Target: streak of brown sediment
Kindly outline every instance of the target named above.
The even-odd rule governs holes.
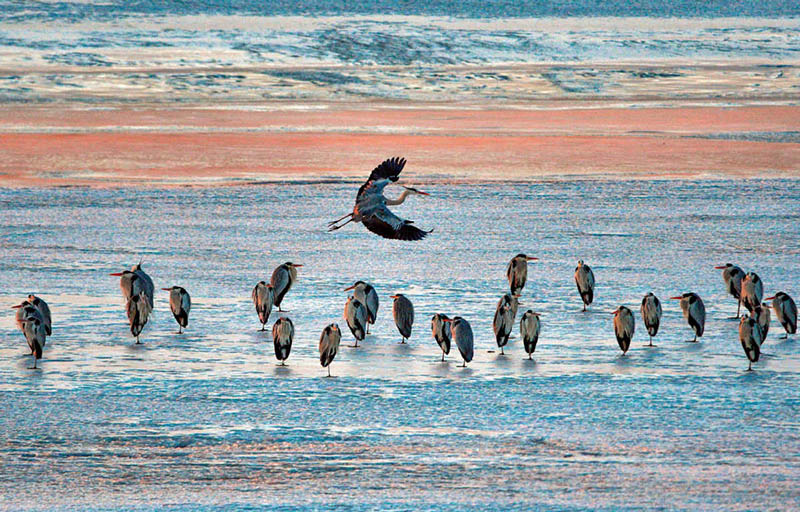
[[[800,106],[776,106],[639,108],[619,107],[612,104],[572,102],[498,108],[476,106],[385,104],[343,105],[267,105],[219,109],[139,107],[91,110],[69,107],[12,107],[0,110],[0,186],[127,186],[214,185],[294,179],[363,177],[374,165],[388,156],[403,155],[409,160],[407,177],[450,180],[532,179],[583,176],[638,178],[800,176],[800,143],[703,137],[718,134],[734,135],[755,132],[800,132]]]

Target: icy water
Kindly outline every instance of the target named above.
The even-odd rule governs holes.
[[[0,0],[0,101],[18,104],[76,103],[98,105],[145,103],[249,103],[267,100],[354,101],[518,101],[604,97],[667,102],[688,99],[724,102],[796,102],[800,79],[800,3],[789,0],[737,2],[567,0],[556,2],[466,1],[398,2],[383,0],[357,2],[220,0],[198,2],[126,1],[65,1],[27,2]]]
[[[736,333],[735,302],[725,295],[717,265],[730,261],[760,273],[768,295],[781,290],[800,297],[798,180],[706,181],[565,181],[487,184],[417,183],[433,195],[411,200],[398,209],[435,233],[420,243],[385,242],[356,225],[328,235],[324,223],[346,212],[358,185],[353,183],[290,183],[218,188],[0,190],[0,332],[0,509],[60,509],[213,510],[225,504],[241,510],[319,508],[368,510],[603,509],[794,509],[800,499],[800,376],[800,340],[779,341],[780,327],[774,322],[756,370],[750,373]],[[507,288],[504,273],[507,260],[519,251],[538,256],[523,294],[524,305],[542,313],[542,335],[533,362],[524,360],[520,339],[512,340],[505,356],[496,353],[490,325],[496,301]],[[165,292],[157,294],[155,316],[136,347],[127,330],[117,278],[108,276],[142,259],[157,288],[180,284],[192,293],[194,304],[187,333],[178,337]],[[305,265],[284,303],[298,331],[286,369],[277,367],[269,334],[262,333],[249,298],[252,286],[287,259]],[[341,317],[348,286],[358,278],[373,282],[382,300],[378,323],[359,349],[343,347],[326,379],[315,348],[322,328],[335,320],[345,331],[343,346],[353,343]],[[51,303],[54,326],[40,371],[27,370],[26,344],[7,308],[32,291]],[[438,311],[465,316],[476,333],[476,359],[464,370],[454,351],[443,364],[429,329],[430,315]],[[691,335],[671,294],[699,292],[708,310],[707,332],[699,344],[684,343]],[[638,308],[642,296],[652,289],[664,302],[664,320],[654,348],[648,348]],[[636,310],[637,332],[628,356],[620,357],[609,312],[622,303]],[[404,292],[415,304],[416,319],[410,343],[402,345],[392,321],[389,294]],[[593,267],[597,280],[596,302],[583,314],[571,274],[579,257]]]

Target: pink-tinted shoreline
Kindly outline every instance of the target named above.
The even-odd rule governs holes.
[[[655,178],[706,178],[711,177],[800,176],[800,144],[790,141],[752,139],[740,135],[800,132],[800,106],[622,108],[611,105],[555,105],[532,109],[432,108],[428,106],[344,105],[331,104],[312,108],[188,108],[128,107],[92,110],[67,107],[10,107],[0,112],[0,187],[85,185],[102,187],[119,186],[217,185],[288,178],[356,178],[365,175],[379,160],[399,154],[409,159],[407,176],[417,179],[474,180],[558,178],[562,177]]]

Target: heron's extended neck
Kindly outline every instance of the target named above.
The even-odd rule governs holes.
[[[403,203],[408,196],[412,193],[411,191],[406,189],[402,193],[397,199],[386,199],[386,204],[389,205],[398,205]]]

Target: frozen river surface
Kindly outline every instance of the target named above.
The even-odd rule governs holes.
[[[0,190],[0,338],[0,509],[214,509],[224,504],[243,510],[312,508],[420,510],[551,509],[796,509],[800,500],[800,339],[779,340],[780,326],[773,323],[762,357],[751,373],[738,340],[734,301],[725,295],[718,265],[731,261],[760,274],[768,296],[782,290],[800,298],[800,181],[600,181],[475,184],[418,183],[431,197],[413,198],[397,210],[436,232],[420,243],[400,243],[379,239],[355,225],[328,235],[324,223],[347,212],[358,184],[298,183],[216,188]],[[506,289],[505,264],[518,251],[541,258],[531,266],[522,306],[542,312],[542,333],[533,363],[525,359],[519,338],[513,339],[505,357],[495,353],[491,325],[495,303]],[[157,288],[179,284],[190,290],[194,304],[187,333],[178,337],[165,292],[157,294],[155,315],[137,347],[128,332],[117,278],[108,276],[142,259]],[[251,288],[285,260],[302,263],[299,280],[284,302],[298,333],[286,368],[277,368],[269,333],[262,333],[250,300]],[[336,378],[324,379],[316,347],[322,327],[336,320],[345,332],[343,345],[353,342],[341,317],[348,286],[359,278],[372,282],[382,300],[377,324],[360,349],[344,347],[331,367]],[[24,338],[16,329],[10,307],[31,291],[49,301],[55,325],[39,371],[29,371]],[[476,359],[464,370],[455,352],[443,364],[429,329],[430,316],[438,311],[467,317],[476,333]],[[676,302],[666,298],[693,290],[706,301],[707,332],[698,345],[683,342],[691,337]],[[622,303],[636,311],[637,332],[628,355],[620,358],[609,312]],[[391,317],[391,293],[405,293],[415,304],[416,320],[411,341],[402,346]],[[637,306],[649,290],[664,302],[664,320],[654,348],[649,348]],[[578,258],[592,266],[597,280],[596,302],[583,314],[572,276]]]

